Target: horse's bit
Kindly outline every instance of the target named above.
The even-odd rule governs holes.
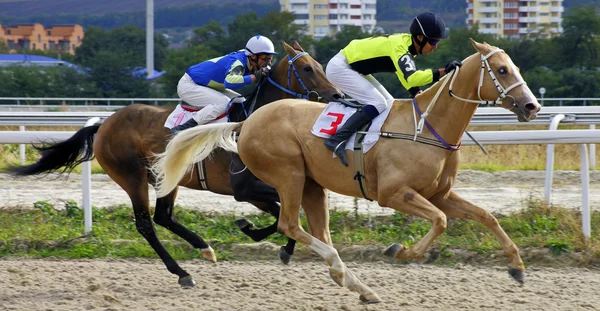
[[[295,60],[303,56],[309,54],[306,52],[302,52],[293,57],[288,55],[287,85],[287,88],[285,88],[273,80],[271,78],[269,74],[268,81],[281,90],[297,98],[311,99],[316,97],[316,101],[320,100],[321,98],[317,92],[309,90],[305,85],[300,77],[294,64]],[[306,93],[304,94],[298,93],[291,90],[291,72],[293,71],[297,79],[302,87]]]

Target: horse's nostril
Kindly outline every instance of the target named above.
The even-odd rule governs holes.
[[[541,108],[539,104],[533,103],[527,103],[525,106],[525,108],[529,111],[537,111]]]
[[[339,93],[334,93],[333,96],[334,99],[339,99],[344,97]]]

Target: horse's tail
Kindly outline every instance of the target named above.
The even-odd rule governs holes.
[[[155,189],[157,193],[157,197],[163,197],[170,193],[178,184],[188,170],[192,168],[193,164],[201,161],[209,156],[214,148],[218,148],[237,153],[237,145],[235,141],[235,135],[234,130],[241,129],[242,123],[220,123],[197,126],[180,132],[171,139],[163,153],[157,154],[151,168],[156,178]]]
[[[94,136],[101,125],[97,124],[85,127],[76,132],[73,136],[66,140],[55,144],[39,146],[33,146],[42,153],[42,157],[34,164],[23,166],[10,166],[4,171],[16,176],[25,176],[43,174],[47,174],[58,171],[61,174],[66,172],[70,173],[76,166],[86,161],[93,159],[93,146]]]

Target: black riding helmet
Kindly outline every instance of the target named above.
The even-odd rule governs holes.
[[[428,39],[442,39],[448,37],[444,21],[438,16],[433,13],[429,12],[424,12],[415,17],[410,27],[411,34],[420,47],[419,52],[421,54],[422,49],[425,45]],[[421,35],[424,36],[423,40],[418,40],[417,35]]]

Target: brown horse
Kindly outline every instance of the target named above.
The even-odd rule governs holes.
[[[382,139],[364,155],[367,196],[378,201],[379,205],[428,219],[432,225],[430,231],[410,248],[393,243],[384,254],[401,259],[421,257],[437,236],[445,231],[448,217],[471,219],[487,226],[495,235],[509,260],[509,275],[519,282],[524,282],[524,266],[517,247],[501,228],[496,218],[490,213],[461,198],[451,190],[459,167],[459,147],[462,136],[477,108],[479,102],[492,101],[514,112],[520,121],[529,121],[535,118],[540,106],[522,78],[518,69],[506,53],[485,43],[471,42],[477,52],[466,59],[459,70],[449,74],[413,100],[401,100],[394,103],[381,132],[413,134],[422,119],[427,126],[417,140]],[[359,293],[361,300],[368,302],[381,301],[376,293],[358,280],[345,266],[332,244],[328,224],[327,189],[343,194],[358,197],[362,195],[354,180],[353,159],[348,168],[340,164],[323,145],[323,139],[312,135],[311,128],[324,108],[317,104],[292,100],[280,100],[255,113],[243,123],[198,127],[171,141],[152,169],[162,178],[157,184],[157,193],[169,193],[179,181],[180,172],[188,170],[191,157],[202,158],[216,145],[233,151],[237,146],[230,136],[239,131],[237,147],[242,160],[257,177],[276,188],[281,198],[279,230],[287,236],[309,246],[327,261],[332,278],[339,284]],[[298,220],[300,206],[305,210],[311,235],[304,231]]]
[[[95,155],[100,165],[111,178],[126,191],[132,201],[137,229],[144,237],[163,261],[170,272],[179,276],[179,284],[184,287],[193,287],[195,283],[192,277],[178,265],[158,240],[152,221],[147,186],[155,181],[148,167],[153,160],[153,155],[163,151],[171,133],[163,125],[174,107],[169,108],[135,104],[123,108],[106,119],[102,125],[95,125],[81,129],[71,138],[63,142],[40,148],[44,155],[37,163],[27,166],[10,168],[9,172],[15,175],[26,175],[45,174],[55,171],[70,171],[81,162],[89,160]],[[340,91],[328,81],[320,65],[294,41],[293,47],[282,41],[287,54],[274,67],[268,79],[263,79],[254,95],[247,100],[245,107],[235,106],[230,113],[232,121],[243,121],[247,114],[277,99],[292,97],[319,97],[329,101],[342,97]],[[219,149],[211,159],[204,160],[204,170],[192,169],[187,177],[182,179],[180,185],[192,189],[205,190],[224,195],[233,195],[237,201],[246,201],[275,216],[279,217],[279,198],[274,188],[263,183],[246,170],[238,157]],[[215,263],[216,258],[213,250],[203,239],[180,224],[172,216],[177,191],[176,187],[168,194],[157,196],[154,218],[154,222],[170,230],[200,250],[203,257]],[[256,241],[262,239],[277,231],[277,222],[268,228],[253,231],[249,222],[242,221],[237,224]],[[280,257],[286,264],[293,251],[295,241],[290,239],[280,252]],[[230,175],[230,165],[235,173]],[[202,172],[205,178],[199,177]]]

